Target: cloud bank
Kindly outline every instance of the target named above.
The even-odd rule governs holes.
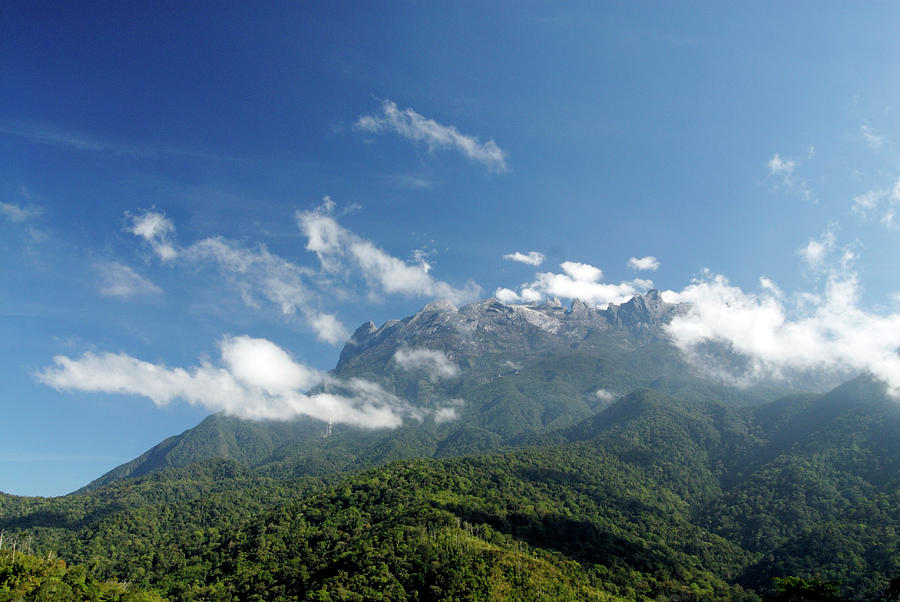
[[[469,159],[475,161],[496,172],[507,171],[506,154],[492,139],[485,143],[480,142],[477,138],[460,133],[454,126],[445,126],[425,117],[410,108],[401,111],[393,101],[383,100],[381,114],[360,116],[354,126],[358,130],[375,134],[393,132],[414,143],[425,143],[431,152],[437,149],[449,149],[457,151]]]
[[[265,339],[238,336],[223,338],[219,345],[221,360],[217,366],[206,360],[190,369],[168,367],[143,361],[122,353],[85,354],[76,360],[62,355],[54,357],[54,365],[36,374],[40,381],[59,390],[138,395],[149,398],[158,406],[165,406],[177,399],[215,411],[246,419],[286,420],[303,416],[366,428],[396,428],[407,418],[420,420],[432,413],[437,421],[450,419],[445,407],[432,411],[414,407],[372,382],[359,379],[342,381],[297,362],[282,348]],[[318,392],[308,393],[312,387],[320,388]]]
[[[775,285],[764,279],[761,294],[752,294],[730,284],[725,276],[707,273],[680,292],[666,291],[662,297],[668,302],[685,302],[690,304],[687,314],[675,317],[666,328],[674,343],[699,367],[705,367],[734,382],[746,384],[769,378],[784,379],[796,374],[819,374],[826,372],[843,378],[865,370],[884,381],[893,395],[900,395],[900,314],[877,315],[859,308],[860,287],[857,275],[851,269],[829,274],[823,295],[803,293],[788,303]],[[733,366],[715,365],[722,357],[704,352],[707,343],[721,343],[744,360],[741,370],[736,373]]]

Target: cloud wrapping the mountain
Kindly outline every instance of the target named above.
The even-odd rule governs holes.
[[[502,257],[505,259],[537,267],[543,263],[545,257],[542,253],[535,251],[530,251],[526,253],[518,252],[519,251],[507,254]]]
[[[459,374],[459,368],[442,351],[424,348],[401,348],[396,351],[393,357],[394,361],[403,369],[408,371],[421,370],[428,374],[430,379],[434,381],[441,379],[453,378]]]
[[[740,373],[733,373],[733,367],[712,366],[719,374],[737,382],[747,384],[766,378],[785,378],[796,372],[814,373],[824,371],[846,377],[855,372],[868,371],[886,383],[893,395],[900,395],[900,314],[877,315],[859,308],[860,289],[857,274],[847,269],[829,275],[823,295],[808,294],[798,295],[796,306],[787,307],[777,288],[765,288],[761,294],[750,294],[731,284],[724,276],[707,273],[680,292],[666,291],[662,297],[668,302],[685,302],[691,304],[686,314],[674,318],[666,328],[673,341],[698,367],[710,369],[710,363],[718,361],[715,355],[704,354],[704,343],[722,343],[747,361]]]
[[[430,274],[431,267],[420,254],[418,263],[410,264],[385,252],[369,241],[360,237],[342,226],[324,209],[308,211],[297,211],[296,216],[298,226],[307,238],[306,249],[316,253],[323,270],[337,278],[346,279],[353,273],[361,275],[368,285],[370,297],[377,297],[377,293],[432,297],[447,299],[456,304],[463,304],[477,299],[481,294],[482,288],[470,280],[463,288],[456,288],[447,283],[433,278]]]
[[[639,279],[615,284],[602,282],[603,274],[601,269],[586,263],[567,261],[560,264],[563,273],[545,272],[538,273],[533,282],[522,285],[518,293],[511,289],[502,287],[495,290],[494,296],[506,304],[539,302],[548,297],[557,297],[569,299],[579,299],[597,307],[606,307],[610,303],[624,303],[635,295],[640,294],[653,286],[652,280]]]
[[[381,115],[361,115],[353,126],[358,130],[375,134],[391,131],[414,143],[425,143],[431,152],[437,149],[452,149],[496,172],[502,172],[507,169],[506,154],[492,139],[485,143],[480,142],[477,138],[460,133],[454,126],[446,126],[427,118],[410,108],[401,111],[393,101],[383,100]]]
[[[239,336],[225,338],[220,342],[221,366],[205,361],[190,369],[168,367],[143,361],[122,353],[87,353],[76,359],[61,355],[54,357],[54,365],[36,374],[40,381],[57,389],[143,396],[164,407],[176,399],[241,418],[283,420],[306,416],[334,423],[343,423],[365,428],[393,428],[401,425],[406,417],[419,420],[435,412],[414,407],[372,382],[356,378],[343,381],[297,362],[284,350],[266,339]],[[306,392],[314,386],[322,390],[312,393]]]

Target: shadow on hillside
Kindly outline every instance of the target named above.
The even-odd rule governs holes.
[[[652,572],[659,574],[661,568],[676,572],[676,567],[669,555],[662,550],[652,548],[639,541],[634,541],[602,529],[589,521],[577,520],[558,515],[528,515],[520,513],[511,513],[501,517],[481,510],[454,505],[444,505],[443,509],[453,513],[461,519],[472,524],[486,524],[498,531],[528,543],[533,546],[556,551],[582,563],[591,563],[609,566],[626,565],[643,572]]]

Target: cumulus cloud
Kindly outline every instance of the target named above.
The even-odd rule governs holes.
[[[41,208],[35,205],[19,205],[11,203],[0,202],[0,215],[14,223],[21,223],[34,218],[41,214]]]
[[[393,357],[394,361],[403,369],[409,371],[420,370],[426,373],[433,382],[442,379],[452,378],[458,375],[459,369],[442,351],[423,348],[401,348],[396,351]]]
[[[533,266],[538,266],[542,264],[545,258],[545,257],[542,253],[535,251],[530,251],[526,253],[518,252],[519,251],[507,254],[502,257],[505,259]]]
[[[158,406],[165,406],[177,399],[215,411],[247,419],[286,420],[302,416],[367,428],[393,428],[401,425],[405,418],[421,420],[431,412],[411,405],[381,388],[378,384],[360,379],[340,380],[297,362],[282,348],[265,339],[238,336],[224,338],[220,343],[221,361],[217,366],[206,360],[190,369],[168,367],[143,361],[122,353],[85,354],[75,359],[60,355],[54,358],[54,365],[37,373],[38,380],[59,390],[68,390],[137,395],[149,398]],[[315,386],[318,392],[308,392]]]
[[[655,271],[660,267],[660,263],[655,256],[647,256],[640,258],[632,257],[628,260],[627,265],[630,269],[641,271]]]
[[[505,303],[529,303],[538,302],[548,297],[557,297],[571,299],[578,299],[599,307],[605,307],[610,303],[622,303],[654,286],[651,280],[638,279],[616,284],[602,282],[603,276],[602,270],[592,265],[578,262],[567,261],[560,264],[563,273],[543,272],[536,274],[536,278],[533,282],[522,285],[518,293],[511,289],[502,287],[495,290],[494,297]]]
[[[477,138],[460,133],[455,127],[443,125],[425,117],[410,108],[401,111],[394,102],[385,99],[382,103],[382,114],[360,116],[354,126],[358,130],[375,134],[391,131],[414,143],[425,143],[431,152],[437,149],[452,149],[496,172],[502,172],[507,169],[506,154],[492,139],[485,143],[480,142]]]
[[[171,239],[175,229],[173,222],[162,213],[154,210],[147,210],[139,214],[131,217],[131,225],[127,230],[133,234],[145,240],[159,258],[165,261],[173,260],[178,254],[175,246]]]
[[[842,269],[831,272],[822,295],[808,293],[797,295],[792,303],[785,301],[776,289],[766,288],[759,294],[748,293],[733,285],[722,275],[707,273],[680,292],[666,291],[662,297],[668,302],[685,302],[690,304],[686,314],[675,317],[666,327],[673,341],[696,365],[740,384],[747,384],[768,378],[787,378],[793,375],[830,373],[841,377],[865,370],[884,381],[893,395],[900,395],[900,314],[877,315],[859,308],[859,282],[856,274],[848,267],[853,256],[844,253]],[[739,372],[734,364],[723,365],[721,353],[705,353],[709,343],[722,344],[741,360]]]
[[[162,290],[156,285],[138,274],[129,266],[116,262],[107,262],[96,266],[101,275],[100,294],[107,296],[127,298],[139,296],[162,294]]]
[[[378,293],[445,298],[456,304],[460,304],[477,299],[481,294],[481,287],[470,280],[464,288],[456,288],[445,282],[434,279],[430,274],[431,267],[422,254],[418,254],[418,263],[410,264],[387,253],[368,240],[362,238],[340,225],[325,207],[315,210],[295,213],[298,225],[307,238],[306,249],[316,254],[324,271],[340,278],[345,278],[352,273],[360,274],[369,287],[370,296],[375,297]]]

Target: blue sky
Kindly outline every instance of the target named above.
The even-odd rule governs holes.
[[[726,341],[753,360],[744,380],[802,370],[872,371],[898,391],[900,214],[900,85],[896,3],[419,3],[283,3],[261,9],[236,3],[117,3],[61,7],[56,3],[7,3],[0,15],[0,397],[4,412],[0,458],[0,491],[54,496],[74,489],[219,409],[247,417],[334,416],[351,423],[370,421],[371,388],[322,399],[302,392],[328,379],[346,335],[363,322],[403,317],[441,296],[460,304],[493,294],[513,304],[553,295],[606,305],[654,286],[699,308],[671,332],[687,355],[706,338]],[[416,415],[416,409],[382,391],[375,398],[384,427]]]

